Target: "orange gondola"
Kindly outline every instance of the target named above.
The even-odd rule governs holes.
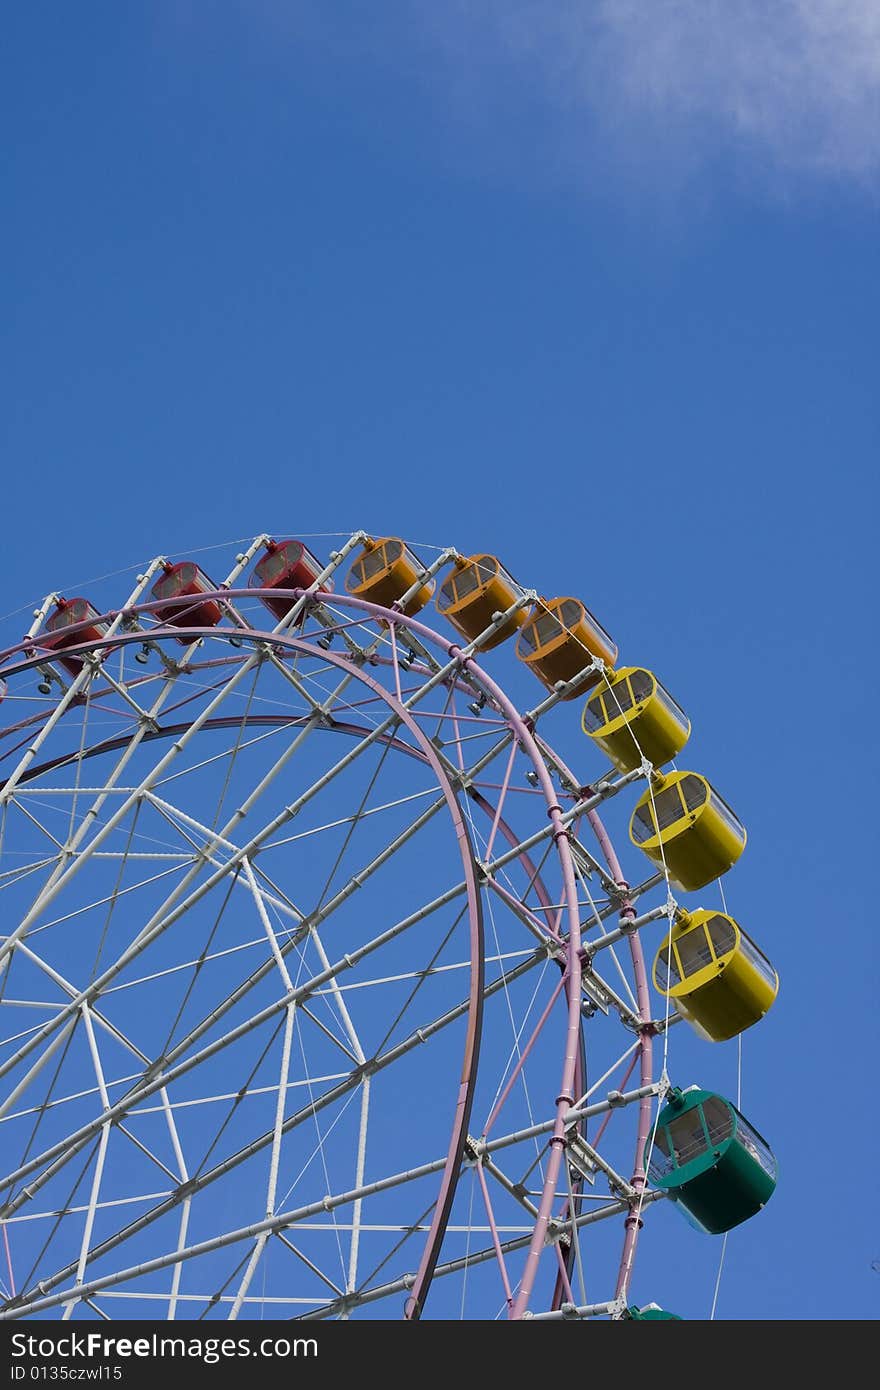
[[[494,555],[480,554],[468,558],[459,557],[441,586],[436,601],[437,610],[445,616],[461,635],[472,641],[489,629],[496,614],[506,612],[522,594],[520,588]],[[512,614],[481,642],[482,651],[493,648],[514,634],[526,622],[526,613],[523,607]]]
[[[411,616],[420,611],[430,600],[434,591],[434,581],[425,577],[425,566],[404,541],[398,538],[390,537],[366,541],[362,550],[355,559],[346,577],[345,589],[354,596],[389,609],[418,584],[400,611]]]
[[[568,597],[539,602],[530,612],[517,640],[516,654],[551,692],[558,682],[569,682],[598,659],[611,669],[618,657],[618,648],[612,639],[580,600]],[[566,695],[566,699],[574,698],[593,686],[602,678],[598,669]]]

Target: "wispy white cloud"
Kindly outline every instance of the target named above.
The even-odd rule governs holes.
[[[863,177],[880,172],[880,0],[602,0],[600,17],[612,66],[620,77],[620,99],[638,110],[694,120],[708,119],[723,133],[748,142],[781,166],[813,169]]]
[[[779,171],[809,170],[873,182],[880,173],[880,0],[445,0],[439,4],[410,0],[436,38],[466,62],[510,60],[534,83],[543,83],[544,97],[565,113],[567,124],[585,121],[583,136],[599,127],[620,147],[636,136],[654,153],[665,146],[678,158],[686,148],[691,158],[711,158],[722,148],[738,147]]]

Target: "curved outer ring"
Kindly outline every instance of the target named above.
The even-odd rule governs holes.
[[[459,846],[466,884],[470,942],[470,969],[469,1002],[463,1060],[449,1147],[438,1194],[419,1269],[414,1282],[412,1298],[420,1308],[425,1298],[444,1238],[460,1169],[460,1161],[467,1133],[475,1086],[482,1020],[484,962],[482,910],[482,900],[476,877],[473,846],[457,797],[435,749],[409,713],[393,695],[364,671],[337,654],[323,651],[300,639],[286,637],[273,639],[277,645],[327,661],[364,684],[386,703],[420,746],[424,760],[430,764],[447,804]],[[142,634],[122,634],[119,640],[124,643],[143,640]],[[99,652],[102,643],[93,643],[89,649]]]
[[[564,1055],[542,1194],[518,1295],[510,1312],[515,1319],[526,1316],[552,1214],[565,1145],[567,1112],[574,1103],[581,1042],[581,940],[576,877],[564,818],[539,744],[530,727],[500,687],[458,643],[450,642],[416,619],[348,595],[317,590],[309,598],[362,612],[366,618],[413,630],[423,640],[442,649],[465,671],[478,679],[503,714],[523,752],[530,758],[544,796],[560,865],[568,925],[565,974],[567,1009]],[[208,628],[188,628],[193,638],[222,639],[227,633],[296,650],[304,650],[345,670],[353,669],[359,680],[366,681],[407,722],[403,706],[362,671],[329,651],[318,650],[284,633],[246,629]],[[443,1226],[448,1221],[466,1129],[460,1123],[472,1101],[476,1070],[472,1065],[467,1082],[467,1101],[460,1087],[456,1116],[462,1140],[454,1154],[450,1145],[441,1191],[444,1199]],[[86,642],[65,647],[65,654],[73,655],[155,639],[179,638],[180,628],[162,628],[116,633],[106,642]],[[410,1320],[419,1316],[442,1241],[442,1231],[438,1240],[428,1239],[406,1312]],[[633,1208],[626,1220],[626,1235],[618,1282],[618,1292],[627,1287],[641,1221]],[[637,997],[642,1017],[650,1017],[650,1003],[643,957],[636,937],[631,938],[634,968],[638,955],[641,967],[636,973]],[[280,597],[282,590],[218,589],[199,598],[222,602],[238,598]],[[614,878],[624,884],[617,856],[597,815],[588,814]],[[127,616],[155,615],[157,608],[183,607],[192,600],[187,598],[140,604],[126,610]],[[642,1084],[651,1083],[651,1046],[645,1033],[641,1053]],[[53,657],[49,651],[4,669],[3,675],[14,674]],[[2,653],[4,659],[18,652],[33,653],[39,642],[31,637]],[[650,1097],[639,1105],[639,1135],[650,1127]],[[646,1184],[637,1151],[634,1186]],[[282,591],[296,601],[308,591],[295,589]],[[623,911],[635,914],[631,904],[624,901]],[[460,817],[457,799],[452,791],[452,799]],[[441,1214],[439,1198],[434,1218]]]
[[[625,1299],[628,1293],[640,1231],[643,1224],[640,1213],[641,1197],[647,1186],[647,1174],[644,1163],[644,1154],[651,1129],[653,1101],[651,1095],[644,1095],[639,1102],[637,1134],[631,1183],[640,1196],[631,1203],[625,1222],[625,1237],[616,1286],[616,1298]],[[614,846],[597,811],[591,810],[587,816],[607,865],[620,893],[620,912],[622,918],[633,919],[636,913]],[[636,931],[629,934],[629,941],[639,1013],[643,1019],[649,1020],[651,1015],[649,977],[640,938]],[[639,1032],[640,1087],[649,1087],[653,1081],[653,1029],[647,1022]],[[561,764],[564,773],[571,781],[575,780],[570,770]]]

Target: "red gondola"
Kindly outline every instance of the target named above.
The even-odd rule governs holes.
[[[152,597],[156,600],[179,599],[192,596],[193,604],[178,604],[164,608],[157,608],[156,616],[162,624],[184,628],[217,626],[222,616],[222,608],[215,599],[198,602],[198,595],[215,592],[216,586],[193,561],[183,561],[175,564],[165,563],[164,573],[153,586]],[[182,634],[177,640],[184,645],[189,645],[193,638]]]
[[[59,653],[70,647],[89,642],[97,641],[108,631],[108,624],[100,620],[100,614],[86,598],[80,596],[67,600],[60,598],[46,625],[45,633],[41,635],[41,645],[54,654]],[[58,656],[58,661],[72,675],[78,675],[83,664],[80,656]],[[80,630],[68,632],[72,627]]]
[[[281,542],[270,541],[249,579],[248,584],[250,588],[288,590],[309,588],[315,581],[325,566],[301,542],[291,538]],[[261,600],[278,620],[284,618],[297,600],[288,594],[275,596],[261,594]],[[326,591],[333,591],[332,582],[328,581],[323,586]]]

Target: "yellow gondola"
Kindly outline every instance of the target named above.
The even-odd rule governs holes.
[[[741,855],[746,843],[746,831],[734,813],[704,777],[696,773],[680,771],[656,776],[635,807],[630,823],[630,839],[660,868],[665,860],[672,882],[685,891],[696,891],[727,871]]]
[[[400,538],[389,537],[367,541],[350,568],[345,581],[346,590],[352,595],[378,605],[389,608],[425,575],[425,566]],[[434,593],[434,581],[426,578],[413,595],[409,598],[401,611],[408,615],[416,614],[428,603]]]
[[[680,913],[671,930],[660,946],[654,959],[653,974],[655,987],[670,998],[678,1013],[691,1024],[700,1035],[712,1041],[726,1041],[758,1022],[772,1006],[778,991],[778,977],[770,962],[734,919],[723,913],[700,908],[692,913]]]
[[[569,597],[543,601],[530,612],[517,640],[516,656],[526,664],[548,689],[553,690],[557,682],[568,682],[583,671],[596,656],[611,668],[618,657],[618,647],[580,600]],[[574,698],[601,679],[601,673],[597,672],[565,698]]]
[[[437,610],[464,636],[472,641],[489,626],[495,613],[506,611],[520,596],[520,588],[494,555],[479,554],[468,558],[461,557],[454,562],[454,567],[441,586],[436,599]],[[498,628],[482,645],[483,650],[490,650],[515,633],[526,621],[526,609],[520,609]]]
[[[609,675],[608,682],[587,701],[582,716],[582,730],[594,740],[613,764],[622,772],[632,771],[640,765],[643,756],[657,768],[674,758],[682,749],[690,736],[691,726],[688,717],[650,671],[629,666]]]

